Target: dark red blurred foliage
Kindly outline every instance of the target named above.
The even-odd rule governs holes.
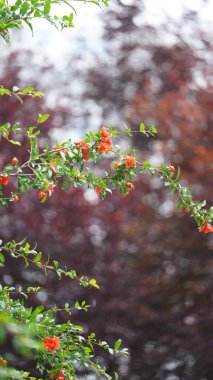
[[[80,273],[95,277],[101,284],[101,292],[84,290],[66,280],[59,283],[54,276],[47,280],[32,269],[30,276],[20,265],[20,271],[13,262],[2,279],[7,282],[31,283],[32,279],[46,288],[39,299],[30,300],[36,303],[43,302],[49,306],[54,302],[63,303],[85,298],[95,306],[89,313],[72,314],[76,323],[79,319],[100,337],[108,338],[111,342],[120,336],[130,349],[131,359],[117,362],[123,380],[148,380],[152,379],[167,380],[213,380],[212,356],[213,346],[213,316],[212,301],[213,279],[212,237],[199,234],[193,220],[182,211],[175,211],[174,198],[154,180],[146,178],[137,181],[136,190],[123,199],[117,194],[108,197],[104,202],[94,205],[84,198],[82,191],[73,189],[65,194],[59,188],[45,205],[41,205],[36,194],[24,195],[19,203],[0,211],[0,223],[1,237],[5,240],[27,237],[32,242],[37,242],[40,249],[58,259],[60,263],[76,269]],[[148,123],[154,122],[159,130],[158,139],[147,142],[143,137],[134,139],[133,144],[137,146],[143,159],[151,158],[158,165],[162,160],[176,166],[181,164],[183,181],[191,186],[193,194],[197,200],[206,199],[209,205],[212,195],[212,145],[213,129],[212,110],[213,106],[212,69],[212,38],[200,30],[198,14],[184,15],[182,21],[193,29],[192,37],[186,37],[178,25],[171,21],[160,30],[143,22],[139,27],[136,18],[144,9],[139,1],[133,6],[126,6],[118,1],[116,6],[105,16],[105,32],[106,56],[96,58],[96,65],[90,70],[73,69],[85,85],[85,92],[79,100],[85,125],[89,126],[89,119],[94,109],[88,110],[85,101],[89,100],[102,109],[102,118],[122,127],[123,121],[137,129],[141,121]],[[27,101],[22,109],[16,101],[5,102],[1,100],[1,123],[22,118],[26,126],[37,112],[41,112],[42,102]],[[8,70],[3,83],[18,84],[20,67],[15,64],[20,52],[12,60],[4,63]],[[75,116],[70,108],[65,110],[59,107],[51,110],[51,118],[45,128],[49,129],[58,112],[63,123],[69,121],[75,126]],[[20,160],[24,159],[24,151],[1,144],[1,162],[8,162],[15,154]],[[60,91],[73,101],[66,87],[66,78],[62,78]],[[162,35],[173,38],[173,42],[161,39]],[[84,59],[84,52],[75,59]],[[114,370],[116,363],[108,363]],[[44,140],[48,139],[48,134],[44,132]],[[67,75],[71,71],[69,61]]]

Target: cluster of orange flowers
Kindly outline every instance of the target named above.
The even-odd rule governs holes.
[[[48,350],[53,353],[57,348],[60,348],[60,341],[59,337],[55,337],[51,338],[52,337],[46,337],[43,341],[43,346]]]
[[[125,164],[126,169],[129,169],[135,166],[136,162],[136,158],[133,156],[126,156],[123,161],[124,162],[115,162],[114,165],[116,168],[120,168],[121,165]]]
[[[79,140],[81,141],[75,142],[75,144],[77,149],[80,149],[82,154],[83,160],[88,161],[90,159],[89,156],[90,149],[90,145],[85,142],[84,140]]]
[[[50,374],[50,379],[59,380],[65,380],[65,377],[63,373],[61,371],[58,375],[52,374]]]
[[[9,180],[10,179],[8,175],[0,175],[0,183],[5,186],[8,184]],[[11,162],[13,166],[16,166],[18,163],[18,159],[15,157],[14,156]],[[18,195],[14,195],[13,198],[13,199],[16,203],[19,199]]]
[[[204,232],[206,234],[213,232],[213,226],[210,224],[206,222],[200,227],[198,228],[199,232]]]
[[[51,196],[54,190],[55,186],[55,184],[51,183],[50,183],[47,188],[46,191],[40,191],[39,194],[39,199],[46,199],[48,195]]]
[[[65,377],[65,374],[64,376],[63,371],[66,369],[62,368],[60,372],[58,373],[60,374],[50,374],[50,379],[57,380],[66,380],[64,379],[69,380],[73,380],[73,377]]]
[[[46,349],[52,353],[57,349],[60,348],[60,339],[59,337],[55,337],[51,338],[52,337],[46,337],[43,341],[43,345]],[[59,380],[65,380],[65,376],[63,372],[65,371],[65,368],[62,368],[58,374],[50,374],[50,379]],[[71,380],[73,379],[69,377],[69,380]]]
[[[98,145],[98,149],[99,153],[107,153],[113,150],[112,142],[110,138],[111,135],[104,126],[101,129],[101,137]],[[90,159],[89,154],[92,147],[83,140],[79,141],[75,143],[76,148],[80,150],[82,154],[83,160],[87,161]],[[126,169],[130,169],[136,165],[136,158],[133,156],[125,156],[122,162],[115,162],[114,165],[115,168],[119,168],[120,166],[125,164]],[[39,192],[39,199],[46,199],[48,195],[51,196],[53,192],[55,187],[54,183],[52,183],[47,186],[47,188]],[[206,234],[213,232],[213,226],[205,221],[202,226],[197,230]],[[58,174],[57,164],[54,160],[46,164],[54,174]],[[11,178],[5,174],[0,174],[0,184],[6,186]],[[68,148],[61,146],[53,146],[54,151],[59,154],[66,153],[68,152]],[[129,182],[125,186],[125,195],[129,194],[130,191],[134,189],[134,185]],[[11,161],[13,166],[17,166],[19,161],[17,157],[13,157]],[[95,190],[99,196],[103,190],[102,186],[97,186]],[[175,173],[175,167],[171,165],[167,167],[170,173]],[[19,196],[15,193],[12,198],[15,202],[19,201]],[[189,213],[190,209],[186,207],[185,211]]]
[[[110,138],[111,136],[111,135],[104,126],[103,128],[102,126],[101,133],[101,137],[99,145],[98,144],[98,149],[99,153],[107,153],[113,150],[112,142]]]
[[[126,156],[124,159],[126,166],[127,169],[134,167],[136,163],[136,160],[134,156]]]

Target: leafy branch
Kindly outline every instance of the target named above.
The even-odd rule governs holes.
[[[70,320],[62,324],[56,323],[55,317],[55,313],[62,310],[56,307],[45,311],[43,305],[33,308],[25,307],[21,300],[15,300],[10,296],[14,288],[5,287],[0,289],[1,314],[0,318],[1,334],[5,342],[10,335],[12,338],[14,349],[19,351],[23,355],[27,353],[33,355],[37,361],[37,367],[45,379],[56,377],[60,374],[64,375],[63,379],[77,379],[76,368],[84,368],[88,371],[94,370],[97,376],[102,375],[109,380],[118,379],[118,375],[111,376],[107,372],[106,368],[100,365],[97,359],[95,359],[95,347],[99,347],[107,351],[111,355],[128,355],[128,351],[124,348],[120,348],[122,342],[120,339],[116,341],[113,348],[105,341],[97,340],[95,333],[85,336],[83,326],[73,324]],[[7,361],[0,356],[0,375],[10,379],[25,379],[36,380],[37,378],[31,376],[29,372],[23,371],[18,371],[7,367]],[[65,305],[65,312],[69,307]]]
[[[9,202],[17,202],[22,191],[28,192],[31,189],[40,191],[38,196],[42,203],[46,201],[52,194],[62,179],[62,189],[67,190],[73,185],[76,187],[82,187],[86,186],[93,189],[104,199],[107,192],[111,192],[118,189],[121,194],[128,195],[130,191],[135,188],[131,181],[140,173],[148,173],[151,177],[156,176],[160,177],[160,181],[174,193],[178,193],[177,203],[177,207],[187,209],[195,219],[198,226],[199,227],[206,223],[209,224],[212,220],[212,207],[208,210],[204,208],[205,202],[197,202],[193,200],[189,188],[182,186],[179,181],[180,177],[180,167],[177,171],[172,165],[161,164],[156,168],[149,162],[138,162],[136,151],[129,147],[125,153],[121,152],[120,148],[112,142],[111,137],[118,137],[118,131],[112,128],[108,130],[104,127],[99,131],[86,133],[85,140],[77,141],[68,140],[60,145],[56,143],[53,147],[47,144],[45,149],[39,149],[39,136],[40,133],[39,126],[47,120],[49,116],[48,114],[40,114],[35,125],[27,130],[27,136],[29,140],[29,156],[26,162],[19,164],[18,158],[14,157],[10,163],[6,165],[0,174],[0,205],[7,206]],[[105,175],[97,176],[95,166],[91,166],[90,162],[95,164],[99,163],[105,153],[110,153],[119,159],[113,162],[113,169],[105,171]],[[152,125],[148,128],[140,126],[138,131],[133,131],[129,128],[125,131],[128,135],[136,133],[140,133],[144,134],[148,137],[157,134],[156,130]],[[17,192],[11,192],[10,196],[4,197],[4,189],[10,179],[16,179],[17,183]],[[10,126],[6,123],[0,130],[4,137],[8,139],[8,135]],[[16,125],[12,130],[16,128],[20,131],[20,127]],[[18,143],[12,140],[11,143]]]
[[[10,37],[9,30],[16,28],[20,29],[24,27],[24,23],[28,26],[33,34],[33,25],[32,23],[33,19],[43,19],[48,21],[52,25],[58,29],[70,28],[74,27],[74,23],[73,23],[76,12],[75,8],[72,4],[76,2],[81,2],[85,4],[91,3],[99,6],[104,5],[108,7],[110,0],[27,0],[23,1],[21,0],[17,0],[11,5],[8,0],[0,0],[0,35],[6,42],[10,42]],[[55,10],[55,6],[60,6],[62,5],[66,6],[67,10],[63,16],[58,16]]]
[[[49,255],[46,261],[43,258],[43,254],[37,251],[36,247],[31,247],[29,243],[26,242],[25,238],[22,242],[16,242],[13,240],[4,244],[0,246],[0,267],[4,266],[7,255],[15,259],[22,259],[25,263],[26,267],[30,265],[30,264],[34,264],[36,267],[41,268],[44,272],[47,277],[47,271],[54,271],[57,275],[60,280],[63,276],[68,277],[71,279],[76,280],[84,287],[94,287],[99,289],[99,286],[94,278],[89,280],[86,276],[78,276],[75,270],[68,270],[65,266],[65,269],[60,268],[58,261],[54,260],[51,264]]]

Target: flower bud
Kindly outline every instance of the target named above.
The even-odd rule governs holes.
[[[12,165],[16,166],[18,163],[18,159],[15,157],[13,157],[12,161]]]

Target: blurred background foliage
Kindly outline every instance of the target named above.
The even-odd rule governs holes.
[[[0,211],[0,236],[2,240],[21,239],[26,236],[31,243],[37,242],[39,249],[79,272],[96,278],[101,285],[101,291],[88,291],[72,285],[65,279],[58,282],[53,274],[47,279],[37,271],[31,269],[27,271],[19,264],[11,262],[2,275],[2,281],[8,285],[18,284],[27,285],[34,283],[45,287],[38,297],[30,296],[30,302],[36,305],[42,302],[48,306],[85,299],[94,306],[87,314],[81,312],[72,316],[73,322],[81,321],[87,329],[95,330],[99,338],[103,337],[112,342],[120,336],[129,348],[131,356],[129,360],[124,359],[107,363],[110,369],[119,369],[122,380],[180,380],[213,380],[212,354],[213,350],[213,260],[212,256],[213,242],[211,235],[205,236],[198,233],[193,220],[184,212],[175,210],[174,199],[155,179],[151,180],[145,176],[137,179],[136,190],[123,199],[119,194],[109,195],[102,203],[91,189],[82,191],[73,188],[65,193],[58,188],[44,206],[33,194],[21,197],[20,202]],[[55,47],[55,61],[40,54],[39,49],[24,47],[24,35],[17,31],[15,47],[1,47],[0,77],[3,86],[30,86],[47,91],[46,101],[29,99],[22,106],[14,99],[1,98],[0,123],[22,121],[23,128],[35,122],[38,113],[50,113],[51,117],[43,127],[41,146],[48,140],[63,140],[68,137],[79,139],[87,129],[97,129],[103,124],[112,125],[123,130],[125,124],[136,130],[140,122],[156,124],[159,132],[157,137],[148,141],[140,135],[131,141],[124,135],[120,142],[123,147],[131,144],[137,147],[139,155],[157,165],[163,161],[182,168],[182,182],[191,186],[194,197],[198,200],[206,199],[209,206],[212,200],[213,80],[212,62],[213,58],[212,31],[204,28],[198,12],[185,8],[179,18],[164,17],[160,25],[143,18],[147,2],[114,0],[110,9],[102,13],[102,37],[97,43],[97,48],[89,49],[83,37],[79,39],[73,52],[69,45],[73,43],[70,35],[66,33],[66,53],[62,58]],[[25,149],[9,146],[5,142],[1,145],[0,158],[1,166],[10,161],[15,154],[22,163],[26,157]],[[209,2],[203,1],[203,8]]]

